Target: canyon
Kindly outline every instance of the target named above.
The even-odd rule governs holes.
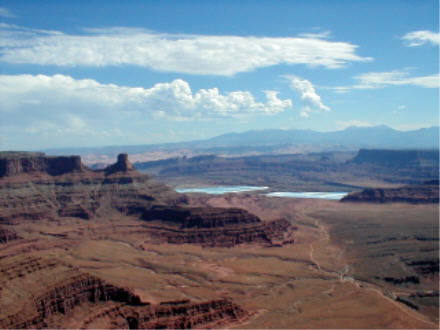
[[[63,157],[47,157],[41,154],[6,153],[0,160],[0,224],[13,224],[23,220],[56,219],[73,217],[82,219],[101,218],[115,212],[123,215],[137,217],[145,221],[145,231],[147,236],[151,220],[159,220],[160,224],[149,234],[153,237],[158,230],[165,241],[231,246],[245,242],[250,243],[257,242],[271,244],[272,240],[279,242],[294,241],[282,233],[288,229],[289,224],[281,220],[271,223],[264,223],[256,216],[243,210],[234,209],[228,210],[205,207],[196,209],[187,206],[186,197],[176,192],[167,186],[151,179],[148,175],[137,172],[129,161],[127,154],[120,154],[116,163],[101,170],[90,170],[83,165],[79,156]]]
[[[262,221],[258,216],[239,208],[194,207],[188,204],[187,197],[135,170],[125,154],[120,154],[116,163],[101,170],[92,170],[83,165],[79,156],[48,157],[41,153],[5,152],[0,155],[0,240],[2,246],[0,253],[0,328],[56,328],[61,327],[84,328],[202,328],[230,326],[248,319],[252,314],[230,300],[223,298],[193,301],[186,299],[161,300],[154,303],[143,300],[129,289],[111,284],[99,277],[91,274],[68,262],[53,251],[68,251],[82,245],[84,238],[90,239],[111,240],[113,235],[125,235],[134,229],[130,234],[138,239],[137,250],[144,250],[147,244],[194,244],[204,246],[234,247],[238,245],[279,246],[293,243],[293,235],[296,228],[286,220]],[[109,218],[118,221],[119,229],[108,232]],[[86,232],[91,226],[100,227],[96,236]]]
[[[200,303],[192,303],[188,300],[174,301],[164,301],[157,305],[142,301],[139,297],[127,289],[114,286],[98,278],[82,272],[70,265],[51,258],[25,257],[21,256],[5,258],[0,261],[0,282],[2,288],[0,298],[2,305],[0,316],[0,328],[57,328],[61,327],[80,328],[182,328],[208,327],[228,325],[244,320],[250,315],[232,302],[225,300],[216,300]],[[88,308],[87,317],[81,318],[77,307]]]
[[[324,192],[341,191],[357,191],[367,188],[391,188],[403,185],[416,185],[428,180],[438,180],[439,156],[438,150],[397,150],[375,149],[361,149],[356,152],[341,152],[331,151],[273,155],[269,154],[245,156],[226,157],[215,154],[192,157],[177,157],[155,161],[133,163],[139,171],[147,173],[158,180],[174,187],[211,186],[230,186],[243,185],[266,186],[278,191],[320,191]]]
[[[436,203],[412,204],[406,203],[342,203],[338,201],[269,197],[257,192],[217,195],[181,194],[154,179],[154,174],[139,173],[124,154],[118,156],[117,163],[98,170],[89,169],[75,156],[54,157],[36,153],[0,153],[0,327],[5,328],[323,328],[433,328],[438,321],[438,208]],[[60,164],[70,170],[54,170]]]

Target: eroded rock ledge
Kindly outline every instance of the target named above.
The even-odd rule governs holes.
[[[80,156],[59,156],[53,157],[47,156],[43,153],[32,153],[10,152],[2,152],[0,155],[0,177],[9,177],[18,176],[24,174],[28,174],[45,173],[51,175],[60,175],[68,173],[85,171],[85,167],[82,165]]]
[[[189,207],[185,195],[179,194],[167,186],[153,180],[149,176],[137,172],[129,161],[126,154],[119,155],[116,163],[102,170],[90,170],[83,165],[79,156],[65,157],[49,157],[39,153],[13,153],[0,153],[0,224],[14,225],[24,221],[59,220],[65,218],[78,218],[86,220],[97,219],[117,214],[135,217],[148,223],[154,222],[154,226],[147,225],[148,232],[156,241],[176,244],[187,243],[209,246],[221,246],[228,247],[244,243],[256,243],[270,246],[289,243],[293,243],[292,235],[294,228],[285,219],[272,222],[264,222],[256,216],[244,210],[235,208]]]
[[[213,247],[231,247],[240,244],[247,244],[256,243],[261,245],[274,246],[278,246],[284,244],[293,243],[293,233],[296,227],[292,226],[288,221],[281,219],[269,222],[263,222],[256,216],[244,210],[234,208],[228,209],[209,207],[211,208],[199,208],[179,207],[175,208],[159,207],[154,207],[143,214],[143,219],[153,223],[156,221],[165,221],[168,226],[156,227],[152,227],[153,235],[158,242],[165,242],[173,244],[182,244],[186,243],[197,244]]]
[[[165,185],[150,179],[148,175],[143,175],[134,170],[128,159],[126,154],[119,155],[118,162],[105,169],[93,171],[83,165],[79,156],[65,157],[48,157],[43,154],[25,153],[0,153],[0,224],[14,224],[24,221],[38,221],[44,219],[56,219],[66,217],[72,217],[86,219],[105,216],[115,211],[125,215],[142,215],[145,210],[150,208],[154,205],[174,205],[185,201],[185,197]]]
[[[0,259],[0,328],[58,328],[64,321],[73,319],[76,323],[71,325],[76,328],[93,328],[98,325],[102,328],[191,328],[197,327],[202,328],[228,326],[246,319],[250,314],[230,301],[222,299],[198,303],[193,303],[188,300],[180,301],[170,301],[155,305],[143,301],[128,289],[115,286],[54,259],[22,256]],[[85,304],[88,312],[82,319],[76,309]]]
[[[419,204],[426,203],[439,203],[439,185],[438,180],[433,180],[420,185],[411,185],[398,188],[368,188],[360,192],[351,193],[341,199],[341,202],[365,202],[380,203],[399,202]]]
[[[235,304],[230,301],[222,299],[199,303],[192,303],[189,301],[172,301],[155,305],[150,305],[143,307],[138,307],[126,305],[108,308],[91,317],[84,322],[81,328],[94,328],[93,324],[101,324],[102,319],[110,320],[110,328],[151,329],[182,329],[226,327],[235,324],[240,323],[248,318],[250,314],[245,311]]]

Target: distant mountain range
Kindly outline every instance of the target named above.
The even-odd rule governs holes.
[[[218,136],[210,139],[205,142],[207,145],[218,146],[234,146],[249,145],[302,144],[314,145],[316,144],[364,147],[409,148],[438,148],[439,144],[439,127],[424,128],[411,131],[399,131],[384,125],[372,127],[357,127],[353,126],[343,130],[331,132],[319,132],[311,130],[302,130],[298,129],[284,130],[273,129],[269,130],[250,131],[242,133],[231,133]]]
[[[399,131],[384,125],[371,127],[357,127],[353,126],[343,130],[330,132],[320,132],[307,129],[297,129],[285,130],[277,129],[255,130],[239,133],[230,133],[217,136],[210,139],[176,143],[141,145],[96,147],[85,148],[64,148],[41,150],[49,154],[77,154],[84,155],[88,154],[103,155],[115,155],[121,152],[137,154],[155,151],[164,151],[184,149],[192,150],[198,153],[234,153],[238,154],[253,151],[263,153],[268,153],[294,146],[303,146],[302,150],[306,151],[333,150],[355,150],[361,148],[417,149],[439,149],[439,126],[409,131]]]

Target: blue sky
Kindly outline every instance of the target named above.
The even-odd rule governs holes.
[[[386,124],[401,131],[439,125],[439,66],[438,1],[389,0],[349,1],[112,1],[15,1],[1,0],[0,8],[0,149],[34,150],[55,147],[147,144],[202,139],[229,132],[271,128],[307,128],[322,131],[340,130],[351,125],[366,126]]]

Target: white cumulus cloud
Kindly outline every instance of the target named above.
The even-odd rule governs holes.
[[[96,125],[107,126],[112,126],[138,118],[144,119],[162,117],[169,119],[181,119],[186,120],[229,117],[238,117],[262,114],[276,114],[292,107],[292,101],[288,99],[282,100],[275,91],[265,91],[266,103],[256,101],[253,95],[248,91],[238,91],[222,94],[217,88],[201,89],[193,93],[188,82],[178,79],[168,83],[158,83],[150,88],[120,86],[113,84],[103,84],[91,79],[85,79],[77,80],[72,77],[58,74],[53,76],[41,75],[0,75],[0,115],[2,119],[0,126],[26,126],[32,124],[33,128],[37,122],[42,127],[48,127],[49,123],[70,129],[85,130]]]
[[[148,30],[128,28],[88,29],[84,34],[65,34],[59,31],[50,31],[32,30],[8,24],[0,24],[0,61],[8,63],[66,66],[91,66],[95,67],[106,66],[134,65],[164,72],[177,72],[190,74],[231,76],[241,72],[247,72],[266,67],[283,64],[292,65],[300,64],[312,66],[322,66],[328,68],[340,68],[352,61],[371,61],[371,57],[362,57],[356,53],[357,45],[349,43],[324,40],[326,36],[312,35],[300,37],[274,37],[191,35],[182,34],[176,35],[155,33]]]
[[[314,86],[310,81],[294,76],[285,76],[290,82],[290,87],[294,90],[300,93],[303,106],[300,113],[302,117],[308,117],[310,112],[314,110],[319,110],[330,111],[330,108],[323,103]]]
[[[440,44],[440,35],[438,32],[434,32],[425,30],[418,30],[420,31],[415,31],[405,34],[402,38],[405,42],[405,44],[409,47],[413,47],[420,46],[425,44],[438,45]]]

